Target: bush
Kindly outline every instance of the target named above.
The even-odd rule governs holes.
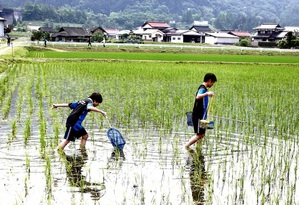
[[[288,44],[286,40],[280,40],[278,43],[278,47],[282,49],[288,48]]]
[[[299,46],[299,38],[295,38],[297,39],[291,41],[292,48],[293,47],[298,48]]]
[[[251,46],[251,43],[249,39],[241,39],[237,45],[239,46],[246,47]]]

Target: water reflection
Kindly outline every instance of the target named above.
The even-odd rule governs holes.
[[[61,154],[61,155],[64,160],[65,165],[66,169],[67,179],[68,177],[69,185],[72,187],[78,187],[81,193],[91,193],[91,198],[96,201],[100,199],[101,197],[101,192],[104,188],[104,185],[100,183],[95,183],[86,181],[86,177],[82,173],[82,169],[84,165],[88,159],[88,157],[87,153],[85,149],[81,149],[80,152],[81,154],[77,155],[79,154],[67,155],[63,150]]]
[[[196,150],[194,150],[190,148],[188,150],[189,157],[188,158],[188,163],[190,167],[190,180],[192,195],[193,200],[195,205],[203,205],[205,201],[205,197],[204,193],[205,193],[204,187],[207,179],[207,176],[205,168],[205,158],[203,154],[202,153],[201,145],[197,145],[195,149]]]
[[[122,149],[118,149],[116,146],[113,150],[113,152],[111,154],[111,159],[121,159],[125,160],[125,156],[123,150]]]

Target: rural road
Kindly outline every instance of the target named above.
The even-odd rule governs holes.
[[[0,44],[0,57],[5,54],[10,54],[10,53],[12,54],[14,46],[15,47],[29,45],[30,43],[26,37],[21,37],[23,38],[20,38],[12,42],[13,43],[9,46],[8,47],[6,43],[4,44]]]
[[[290,49],[268,48],[263,48],[249,47],[227,46],[218,45],[216,46],[191,45],[171,44],[132,44],[128,43],[128,44],[123,43],[119,44],[115,43],[106,43],[106,47],[112,46],[116,47],[115,46],[120,48],[124,46],[141,47],[150,47],[171,48],[178,48],[185,49],[183,48],[206,49],[210,49],[231,50],[235,50],[244,51],[249,50],[253,51],[254,50],[262,52],[272,51],[279,52],[299,52],[299,49]],[[37,45],[37,42],[32,42],[26,37],[22,37],[12,42],[12,46],[8,47],[7,44],[0,44],[0,58],[2,54],[6,54],[10,52],[12,53],[13,52],[12,48],[19,46],[23,46],[33,44]],[[68,45],[73,44],[74,47],[79,46],[84,46],[88,44],[85,42],[81,43],[75,42],[74,43],[68,42],[48,42],[48,45],[52,46],[59,45]],[[102,43],[93,43],[93,46],[98,47],[98,46],[102,46]]]

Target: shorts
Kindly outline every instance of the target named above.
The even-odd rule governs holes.
[[[87,134],[86,130],[83,128],[79,130],[75,130],[71,127],[67,127],[64,137],[64,139],[71,141],[75,141],[75,139],[77,139]]]
[[[193,125],[194,129],[194,133],[199,134],[205,134],[206,130],[205,128],[200,128],[200,119],[196,118],[192,118]]]

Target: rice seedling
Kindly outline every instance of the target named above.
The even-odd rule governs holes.
[[[202,61],[209,62],[207,61],[220,62],[239,62],[243,63],[245,62],[249,63],[251,62],[255,63],[259,62],[274,63],[298,63],[298,56],[278,56],[256,55],[250,55],[246,56],[242,55],[209,54],[205,53],[200,54],[194,53],[176,54],[178,53],[161,53],[135,52],[101,52],[99,56],[99,52],[75,52],[77,51],[69,52],[61,52],[59,53],[54,51],[40,52],[34,52],[32,51],[28,53],[27,57],[40,58],[60,58],[67,59],[65,58],[78,59],[82,58],[103,59],[112,59],[135,60],[144,60],[167,61],[177,61],[181,62],[196,61]]]
[[[27,153],[26,154],[26,159],[25,160],[26,164],[25,162],[26,171],[29,175],[30,171],[30,159]]]
[[[52,191],[52,177],[51,164],[51,160],[48,154],[45,155],[45,161],[46,159],[45,164],[46,162],[45,167],[45,168],[44,172],[46,180],[46,187],[47,195],[50,196],[50,194]]]
[[[28,194],[28,178],[29,177],[25,176],[24,184],[25,196],[25,198]]]
[[[7,118],[8,114],[10,110],[11,102],[11,94],[9,94],[7,98],[7,100],[3,106],[2,109],[4,118]]]
[[[13,120],[12,123],[11,128],[12,126],[12,132],[11,135],[12,133],[12,138],[15,138],[16,137],[17,129],[17,120]]]
[[[26,146],[28,145],[28,141],[30,137],[31,133],[31,117],[30,117],[26,120],[25,125],[25,127],[23,132],[24,138],[24,145]]]

